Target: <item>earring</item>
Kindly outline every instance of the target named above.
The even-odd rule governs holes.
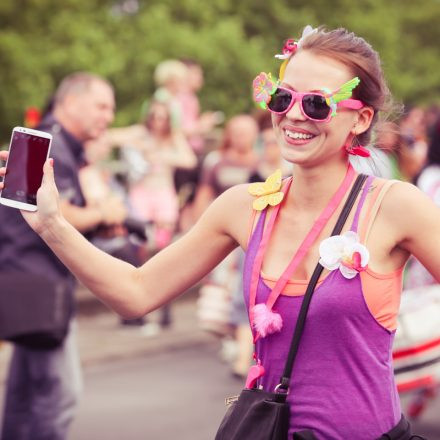
[[[344,146],[345,149],[348,154],[357,156],[366,157],[370,157],[370,152],[368,149],[361,145],[355,133],[354,136],[351,142],[347,140],[346,144]]]

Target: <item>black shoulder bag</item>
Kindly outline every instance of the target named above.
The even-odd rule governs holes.
[[[282,377],[274,392],[270,392],[255,388],[251,389],[243,389],[237,399],[228,399],[234,401],[230,405],[221,423],[214,440],[287,440],[289,424],[289,406],[286,400],[289,389],[289,384],[294,361],[298,350],[300,339],[302,335],[309,306],[317,282],[323,270],[323,266],[318,263],[311,277],[302,303]],[[354,184],[331,235],[336,235],[340,233],[353,206],[359,192],[367,176],[359,175]],[[306,439],[314,439],[311,432],[305,437],[298,437]]]
[[[56,282],[41,275],[17,272],[0,272],[0,338],[36,350],[40,349],[44,350],[57,348],[62,344],[68,332],[69,326],[74,310],[74,297],[65,282]]]

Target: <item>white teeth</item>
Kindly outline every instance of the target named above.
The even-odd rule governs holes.
[[[314,135],[308,134],[292,131],[286,129],[285,132],[288,137],[294,139],[310,139],[314,137]]]

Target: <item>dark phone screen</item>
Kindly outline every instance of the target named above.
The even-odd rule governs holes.
[[[1,197],[29,204],[36,205],[36,194],[41,184],[43,176],[43,166],[47,157],[50,141],[49,139],[25,133],[14,131],[12,137],[7,165],[6,175],[4,181],[4,187]]]

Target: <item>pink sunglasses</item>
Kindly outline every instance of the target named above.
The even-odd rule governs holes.
[[[286,88],[278,86],[271,96],[270,100],[267,104],[267,108],[272,112],[276,114],[285,114],[291,109],[297,100],[300,106],[301,111],[304,116],[309,119],[318,122],[328,122],[336,112],[336,107],[342,107],[356,110],[361,108],[365,105],[362,101],[354,99],[347,99],[334,103],[331,98],[326,97],[323,93],[307,92],[306,93],[296,92]]]

